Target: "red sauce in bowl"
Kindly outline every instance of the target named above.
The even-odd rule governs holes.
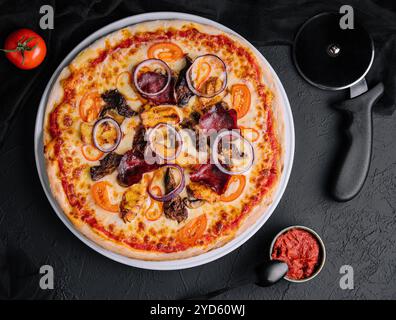
[[[313,275],[321,261],[320,249],[320,245],[315,235],[303,229],[295,228],[289,230],[282,234],[276,239],[271,256],[273,260],[279,260],[287,263],[289,270],[286,276],[290,279],[295,280],[301,280],[309,277]]]

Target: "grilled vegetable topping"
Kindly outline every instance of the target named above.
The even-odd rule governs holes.
[[[105,115],[107,111],[112,109],[116,109],[119,114],[125,117],[131,117],[137,114],[137,113],[130,108],[127,103],[126,100],[122,94],[116,89],[112,90],[107,91],[101,95],[102,99],[104,100],[106,104],[99,115],[102,117]]]
[[[187,55],[185,58],[185,62],[186,62],[185,66],[180,72],[178,76],[178,78],[175,85],[175,94],[176,100],[178,105],[182,106],[186,105],[194,94],[189,88],[187,83],[186,76],[187,71],[190,67],[192,63],[192,61]]]
[[[108,153],[104,158],[100,160],[100,164],[98,166],[94,166],[90,168],[90,173],[92,180],[96,181],[111,173],[116,170],[119,164],[122,157],[122,156],[116,153]]]
[[[179,195],[170,200],[170,201],[164,202],[163,208],[165,216],[171,220],[175,220],[180,223],[188,218],[188,212],[182,199]],[[172,168],[168,168],[165,174],[164,178],[165,190],[167,194],[173,191],[178,185],[172,172]]]

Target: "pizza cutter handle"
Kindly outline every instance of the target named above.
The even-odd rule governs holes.
[[[377,85],[361,95],[352,99],[346,101],[336,107],[345,112],[350,116],[351,122],[347,132],[348,139],[350,144],[349,148],[339,169],[332,191],[334,198],[338,201],[348,201],[355,197],[361,189],[364,183],[368,173],[371,158],[372,146],[372,107],[377,100],[383,93],[384,87],[382,83],[378,83]]]

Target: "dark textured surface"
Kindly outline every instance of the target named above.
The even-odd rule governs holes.
[[[50,296],[55,298],[150,299],[176,299],[202,293],[232,284],[237,280],[248,276],[261,258],[268,255],[268,248],[273,236],[282,228],[294,224],[302,224],[313,228],[322,236],[327,248],[327,261],[321,275],[306,284],[290,284],[284,281],[271,288],[260,288],[253,285],[248,285],[224,294],[219,298],[236,299],[361,299],[396,298],[396,173],[396,115],[374,114],[374,136],[373,157],[368,178],[362,191],[356,199],[342,204],[334,202],[328,195],[327,187],[333,164],[343,140],[340,128],[343,118],[329,106],[347,97],[347,92],[326,92],[309,86],[297,74],[291,62],[289,46],[262,46],[252,31],[231,23],[227,25],[247,36],[259,49],[269,61],[281,79],[291,103],[296,129],[296,147],[295,160],[289,184],[279,205],[267,223],[245,244],[225,257],[206,265],[186,270],[165,272],[142,270],[122,265],[103,257],[86,246],[70,233],[52,210],[42,190],[36,171],[33,152],[33,129],[38,103],[46,82],[58,63],[69,50],[92,31],[114,20],[114,17],[101,19],[94,27],[90,24],[88,10],[81,10],[81,14],[86,16],[86,27],[81,32],[73,28],[73,15],[69,18],[70,33],[62,33],[62,38],[56,38],[56,28],[50,45],[57,53],[56,57],[51,56],[43,67],[30,73],[17,72],[1,57],[0,64],[2,92],[18,91],[18,98],[9,94],[0,104],[2,109],[17,98],[22,100],[21,108],[16,116],[0,154],[0,241],[13,252],[25,252],[21,257],[31,260],[35,267],[48,263],[55,269],[55,289]],[[345,264],[353,265],[355,273],[355,289],[343,291],[339,286],[339,268]],[[23,297],[40,297],[37,279],[33,277]],[[0,32],[1,43],[7,33],[19,25],[32,25],[31,19],[37,19],[37,14]],[[216,19],[215,11],[208,6],[191,11]],[[2,13],[23,12],[22,8],[8,6]],[[165,1],[159,9],[169,9],[173,6]],[[141,10],[124,12],[119,17],[141,12]],[[189,11],[181,4],[173,8],[181,11]],[[59,15],[59,24],[65,23],[65,16]],[[36,76],[40,81],[27,81]]]

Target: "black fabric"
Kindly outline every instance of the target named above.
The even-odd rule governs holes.
[[[113,286],[121,288],[126,297],[159,298],[192,295],[203,273],[205,291],[215,290],[211,283],[221,286],[228,285],[234,274],[245,274],[247,269],[263,252],[259,246],[245,247],[212,264],[178,273],[158,273],[134,269],[132,276],[131,269],[104,258],[87,248],[71,234],[55,216],[42,191],[35,169],[33,150],[33,134],[35,117],[41,96],[50,77],[60,62],[77,44],[94,31],[116,20],[136,14],[157,11],[177,11],[195,14],[220,22],[241,34],[259,48],[282,45],[291,46],[298,27],[308,18],[322,11],[337,10],[346,1],[310,1],[306,0],[244,1],[228,0],[180,1],[126,0],[101,1],[89,0],[72,1],[34,0],[30,1],[0,0],[0,45],[7,35],[17,28],[26,27],[34,29],[45,38],[49,52],[43,64],[35,70],[23,71],[16,68],[0,55],[0,244],[0,298],[36,298],[40,297],[75,298],[95,295],[102,298],[123,297]],[[365,273],[360,275],[363,283],[372,283],[364,274],[375,275],[383,251],[391,254],[393,242],[391,228],[394,224],[394,171],[390,171],[395,158],[385,152],[387,145],[391,146],[392,140],[384,138],[376,151],[381,151],[373,165],[375,172],[367,186],[366,193],[351,206],[340,207],[327,198],[321,188],[326,178],[320,176],[333,154],[334,139],[332,135],[319,140],[335,130],[327,109],[320,108],[320,104],[341,97],[335,93],[323,93],[303,84],[293,70],[291,62],[276,48],[267,51],[280,72],[294,108],[297,137],[297,149],[294,176],[275,219],[265,226],[275,232],[282,225],[297,222],[323,226],[322,232],[329,240],[331,262],[327,266],[337,275],[339,265],[335,256],[353,256]],[[368,77],[370,87],[378,81],[383,81],[386,87],[384,96],[375,108],[382,115],[391,115],[394,110],[396,95],[396,12],[394,1],[348,1],[355,9],[356,16],[373,36],[376,48],[376,59]],[[350,297],[346,291],[340,292],[331,285],[339,281],[327,273],[309,290],[296,286],[290,291],[294,298],[311,297],[309,292],[315,292],[321,297]],[[51,293],[37,292],[38,266],[45,263],[47,255],[63,278],[58,280],[58,291]],[[44,4],[51,4],[55,9],[55,30],[39,30],[39,7]],[[394,259],[389,257],[390,264],[377,279],[377,288],[394,298],[394,292],[386,285],[393,281]],[[267,298],[284,298],[289,288],[286,283],[261,294]],[[378,291],[370,286],[354,292],[353,297],[377,297],[369,294]],[[271,240],[271,233],[257,234],[254,241],[260,245]],[[370,228],[383,220],[381,238],[370,239],[375,231]],[[71,292],[67,289],[84,277],[84,288]],[[367,224],[362,220],[366,208],[372,208],[382,219],[370,218],[372,212],[366,212]],[[299,107],[305,104],[315,104],[315,110]],[[253,296],[258,297],[257,289],[249,288]],[[395,127],[385,123],[386,133]],[[167,283],[167,288],[160,289],[157,283]],[[354,230],[361,230],[362,238],[354,234]],[[352,221],[344,226],[344,219],[351,217]],[[282,56],[287,67],[278,61]],[[129,285],[131,276],[135,282]],[[171,287],[178,282],[179,288]],[[308,143],[318,143],[314,147]],[[324,212],[331,214],[320,216]],[[187,286],[183,277],[187,277]]]
[[[0,242],[0,300],[5,299],[50,299],[55,291],[47,290],[40,290],[39,286],[38,286],[40,279],[39,269],[29,257],[21,248],[17,248],[7,244]]]

